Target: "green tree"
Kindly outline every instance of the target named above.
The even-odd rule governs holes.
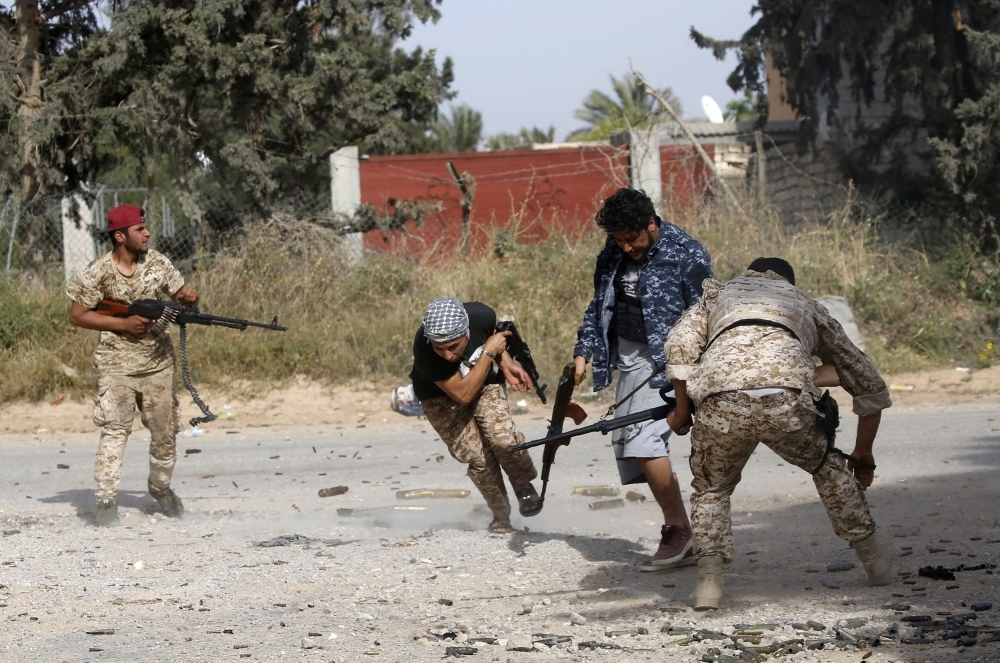
[[[800,145],[804,148],[814,142],[823,113],[833,126],[842,121],[851,129],[843,144],[842,170],[865,192],[890,192],[897,200],[934,205],[942,219],[957,222],[999,248],[994,220],[1000,217],[1000,179],[996,157],[1000,152],[1000,126],[997,122],[1000,76],[997,65],[1000,54],[1000,4],[993,0],[881,0],[861,3],[850,0],[757,0],[757,22],[737,40],[715,40],[691,28],[693,41],[721,58],[734,49],[739,62],[727,81],[733,90],[747,89],[757,94],[760,123],[767,120],[766,55],[784,78],[787,102],[803,120]],[[836,112],[843,93],[861,107],[856,116],[841,119]],[[887,104],[889,112],[865,113],[876,102]]]
[[[537,143],[554,143],[555,133],[555,126],[550,126],[546,131],[536,127],[529,128],[523,127],[518,134],[502,133],[490,135],[485,140],[487,149],[496,151],[500,150],[527,147]]]
[[[750,89],[744,89],[742,98],[741,96],[729,101],[726,105],[726,109],[723,115],[724,119],[729,122],[752,122],[756,120],[758,111],[757,108],[757,96]]]
[[[438,151],[447,152],[454,152],[475,151],[482,138],[483,121],[481,113],[464,104],[452,108],[450,117],[444,117],[432,125],[431,132],[436,138]]]
[[[619,79],[611,75],[611,83],[615,98],[598,90],[593,90],[584,100],[582,108],[575,111],[574,116],[587,124],[569,134],[569,139],[577,141],[606,140],[614,133],[631,128],[646,128],[655,124],[667,122],[659,114],[659,104],[647,91],[634,75],[628,74]],[[663,88],[661,93],[679,115],[683,113],[680,101],[673,94],[671,88]]]
[[[328,183],[327,155],[345,145],[358,144],[388,151],[403,148],[412,137],[406,130],[408,123],[430,124],[453,79],[449,60],[439,70],[432,52],[399,48],[417,21],[437,21],[439,0],[132,0],[111,6],[110,29],[102,32],[89,23],[61,43],[41,39],[44,110],[32,129],[42,172],[38,186],[51,190],[68,188],[93,177],[125,154],[138,154],[175,164],[179,172],[201,172],[203,158],[211,164],[205,176],[243,206],[272,210],[295,190],[321,191]],[[13,131],[0,135],[0,152],[18,157],[18,173],[29,160]],[[20,68],[7,64],[0,75],[8,93],[16,89]],[[15,125],[19,121],[7,100],[1,110]]]

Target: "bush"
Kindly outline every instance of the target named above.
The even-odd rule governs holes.
[[[192,371],[199,372],[198,383],[276,385],[299,374],[330,384],[362,379],[404,382],[410,368],[412,340],[427,301],[446,296],[482,301],[495,308],[502,319],[514,319],[534,354],[544,381],[551,382],[570,358],[583,312],[591,297],[594,260],[605,239],[590,219],[582,221],[575,236],[554,232],[540,244],[516,244],[520,217],[496,235],[504,249],[463,258],[456,250],[418,263],[401,254],[370,255],[360,265],[348,265],[337,234],[289,217],[274,217],[226,238],[222,252],[200,258],[188,281],[202,293],[202,311],[267,321],[276,313],[289,330],[286,334],[253,329],[240,333],[218,328],[190,328],[189,351]],[[754,257],[775,255],[787,258],[796,268],[799,285],[812,296],[842,295],[851,302],[875,364],[884,372],[913,370],[953,360],[987,363],[993,355],[978,358],[988,343],[996,340],[997,316],[984,302],[993,301],[995,265],[958,248],[937,257],[881,239],[877,221],[857,222],[850,202],[823,224],[788,230],[773,213],[761,212],[749,202],[734,211],[712,203],[668,217],[699,239],[712,254],[717,279],[739,276]],[[32,289],[0,279],[0,401],[42,398],[66,391],[89,396],[94,386],[90,371],[96,334],[71,327],[66,320],[68,304],[60,280]]]

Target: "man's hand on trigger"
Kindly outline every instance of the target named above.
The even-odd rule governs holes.
[[[862,467],[848,460],[848,469],[852,471],[860,484],[863,490],[865,490],[872,485],[874,477],[874,471],[870,469]],[[863,453],[855,450],[851,455],[861,461],[872,465],[876,464],[872,453]]]
[[[574,386],[578,388],[586,376],[586,359],[581,356],[574,356],[575,371],[574,380]]]
[[[120,331],[135,336],[141,336],[146,333],[150,320],[144,317],[136,315],[133,315],[121,320],[122,327]]]
[[[185,285],[180,288],[172,297],[174,301],[188,306],[192,305],[198,301],[199,297],[199,293],[194,289]]]
[[[507,346],[507,338],[512,334],[509,330],[491,335],[484,344],[484,350],[490,352],[498,360],[506,350]]]

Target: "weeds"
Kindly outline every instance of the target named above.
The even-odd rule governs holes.
[[[464,260],[458,252],[437,252],[419,264],[404,255],[377,254],[352,267],[344,261],[339,237],[331,231],[284,216],[251,225],[225,241],[226,250],[201,258],[188,281],[201,292],[204,312],[266,320],[276,313],[290,331],[283,333],[191,327],[189,342],[191,366],[200,384],[252,383],[262,389],[300,374],[329,384],[361,379],[404,382],[410,367],[412,340],[427,301],[446,296],[482,301],[495,308],[502,319],[514,319],[531,347],[544,380],[551,381],[571,357],[577,329],[592,293],[594,260],[605,239],[590,219],[581,220],[574,235],[553,230],[540,244],[514,242],[524,219],[516,213],[509,227],[497,232],[488,250]],[[970,281],[982,290],[992,288],[990,266],[957,250],[940,258],[881,240],[877,221],[855,222],[850,203],[823,224],[789,231],[774,214],[760,212],[749,202],[736,211],[710,204],[668,217],[699,239],[712,254],[717,279],[738,276],[758,256],[784,256],[795,266],[798,284],[811,296],[842,295],[852,303],[874,363],[885,372],[912,370],[953,360],[986,363],[978,355],[996,336],[997,316],[970,297]],[[0,279],[0,401],[43,398],[57,393],[91,394],[94,385],[90,370],[96,334],[71,327],[66,320],[68,301],[55,277],[49,285],[30,287]]]

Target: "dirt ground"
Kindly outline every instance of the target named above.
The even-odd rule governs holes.
[[[366,383],[328,388],[301,377],[278,389],[263,391],[253,385],[239,384],[227,389],[199,388],[200,395],[222,419],[212,425],[220,428],[235,427],[363,425],[368,428],[383,429],[407,428],[413,423],[391,410],[390,402],[393,385]],[[985,404],[1000,403],[1000,365],[983,369],[947,368],[915,373],[886,376],[895,407],[928,406],[953,406],[959,404]],[[49,403],[31,403],[23,402],[0,404],[0,433],[20,433],[41,431],[96,432],[91,420],[93,404],[60,397]],[[548,416],[548,407],[541,404],[533,394],[519,396],[512,394],[511,401],[525,400],[527,414]],[[201,414],[181,386],[179,392],[183,421]],[[608,406],[612,389],[590,397],[586,394],[578,395],[578,400]],[[842,389],[833,389],[842,407],[850,410],[850,398]],[[230,423],[224,418],[230,415],[234,418]]]
[[[94,527],[93,466],[97,435],[88,403],[18,404],[0,407],[0,652],[0,661],[81,663],[206,661],[419,662],[462,656],[497,663],[567,660],[750,662],[755,655],[733,647],[786,647],[765,655],[784,663],[990,663],[1000,660],[999,590],[994,567],[1000,556],[1000,369],[944,371],[890,377],[896,406],[887,412],[876,447],[876,481],[867,494],[879,526],[892,535],[900,556],[890,586],[870,587],[850,548],[834,536],[809,477],[762,447],[755,452],[733,499],[734,562],[727,566],[724,610],[697,614],[686,606],[697,572],[691,567],[660,573],[639,573],[635,566],[655,549],[661,515],[646,486],[634,486],[648,499],[602,510],[572,490],[579,485],[620,485],[606,437],[585,436],[559,451],[544,510],[535,518],[513,517],[517,533],[490,536],[480,496],[425,420],[398,415],[389,408],[390,385],[328,389],[303,381],[255,398],[246,384],[228,394],[202,392],[215,411],[233,416],[208,425],[201,436],[181,435],[173,485],[186,503],[184,519],[164,519],[146,491],[145,430],[138,427],[128,448],[119,497],[121,528]],[[981,640],[974,645],[932,630],[933,643],[912,643],[920,623],[903,620],[914,615],[940,621],[969,614]],[[543,432],[548,409],[532,393],[516,423],[530,440]],[[685,499],[690,498],[689,439],[672,438],[671,450]],[[456,499],[402,500],[399,492],[419,488],[465,489],[472,494]],[[919,577],[922,566],[973,567],[949,581]],[[582,398],[593,422],[608,403]],[[320,488],[349,485],[347,493],[322,499]],[[847,639],[879,637],[879,646],[854,645]],[[844,398],[844,436],[855,423]],[[184,416],[198,413],[181,391]],[[742,636],[736,631],[756,624],[761,634]]]

